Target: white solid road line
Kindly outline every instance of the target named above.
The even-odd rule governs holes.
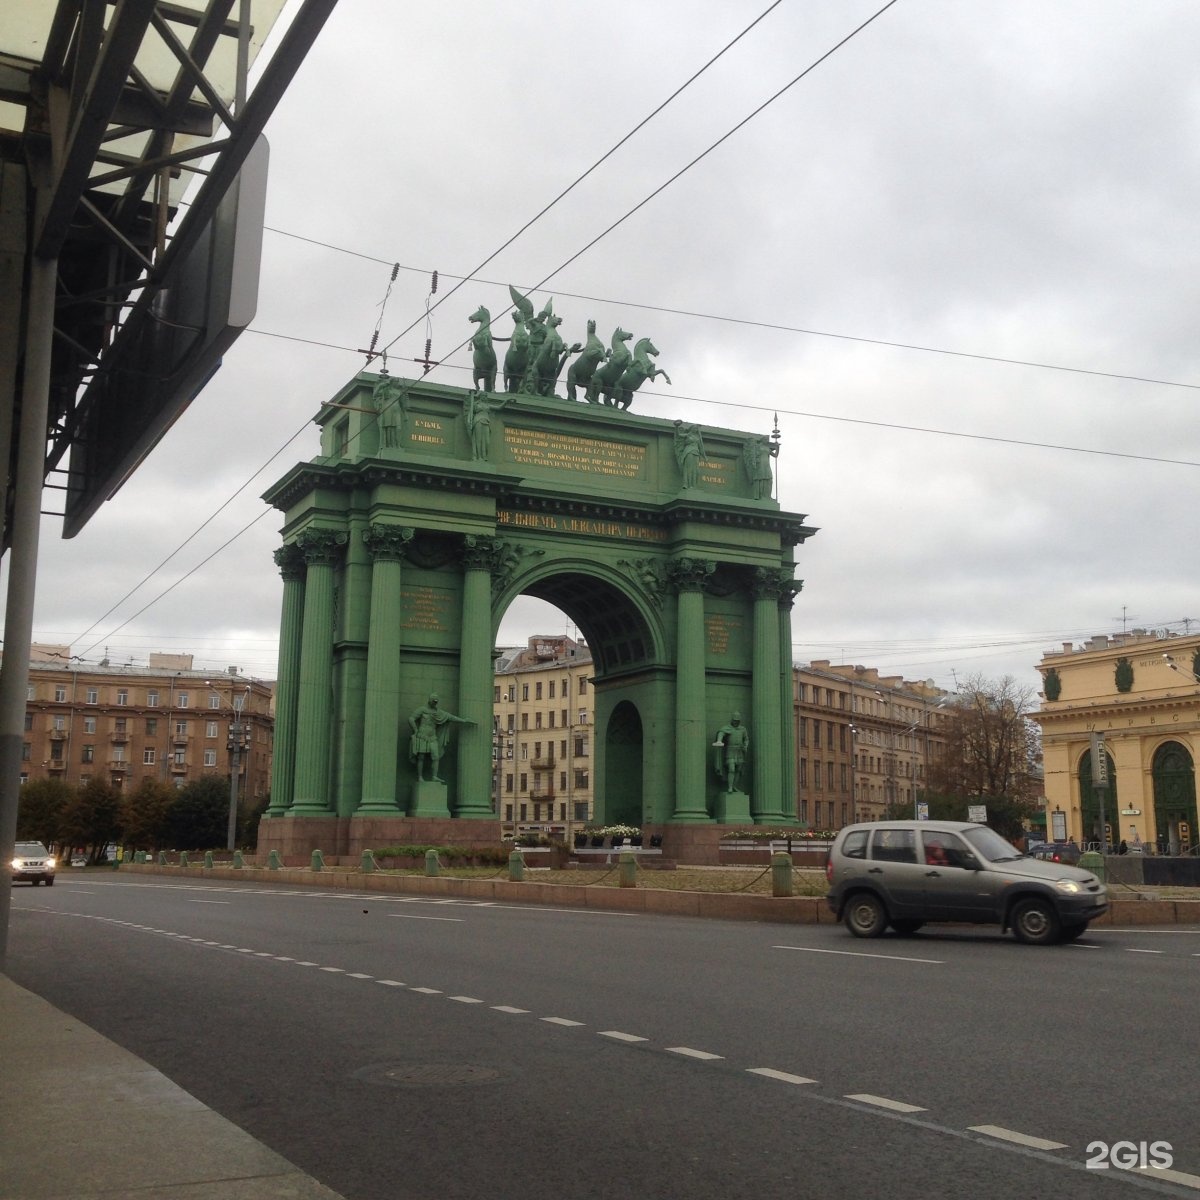
[[[799,1085],[816,1083],[816,1080],[781,1071],[771,1068],[748,1068],[747,1072],[783,1082]]]
[[[928,1111],[926,1108],[887,1098],[870,1094],[850,1094],[844,1098],[902,1113],[912,1113]]]
[[[944,960],[935,960],[904,956],[822,949],[807,947],[784,945],[774,945],[773,949],[787,950],[812,953],[888,960],[892,961],[944,965]]]
[[[1066,1144],[1036,1137],[993,1125],[969,1126],[970,1131],[974,1132],[1035,1149],[1048,1150],[1062,1149],[1066,1148]]]
[[[389,917],[403,919],[451,922],[463,923],[464,918],[458,918],[431,916],[403,913],[387,913]]]

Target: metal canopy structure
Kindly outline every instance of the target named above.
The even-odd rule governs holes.
[[[30,214],[27,255],[57,262],[45,478],[67,489],[65,536],[72,536],[131,473],[216,369],[221,354],[252,315],[257,286],[257,232],[236,217],[238,180],[264,125],[337,0],[303,0],[265,65],[257,60],[286,0],[24,0],[0,22],[0,163],[26,175]],[[196,296],[211,278],[220,294],[231,271],[241,275],[233,324],[226,297]],[[265,160],[254,170],[252,212],[261,206]],[[6,208],[19,187],[9,176],[2,191]],[[180,209],[183,193],[199,179],[188,207]],[[11,380],[18,401],[21,383]]]
[[[5,483],[0,548],[9,558],[0,687],[0,862],[10,858],[15,837],[42,497],[47,485],[67,492],[65,536],[74,535],[128,477],[216,370],[221,355],[254,313],[265,180],[264,126],[337,0],[7,0],[0,16],[0,465]],[[10,896],[0,888],[0,971],[6,956]],[[270,53],[260,52],[287,2],[295,9]],[[184,209],[183,192],[200,180]]]

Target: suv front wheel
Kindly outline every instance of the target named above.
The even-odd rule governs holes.
[[[882,902],[871,892],[857,892],[847,900],[843,918],[846,928],[854,935],[861,938],[873,938],[881,935],[887,926],[888,918]]]
[[[1036,898],[1020,900],[1014,907],[1010,915],[1010,924],[1017,939],[1027,944],[1050,944],[1059,940],[1060,930],[1059,920],[1053,907],[1048,901]]]

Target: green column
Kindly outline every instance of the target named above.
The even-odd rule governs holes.
[[[790,821],[796,818],[798,807],[797,780],[795,746],[796,736],[793,680],[791,612],[794,599],[794,592],[799,585],[791,581],[790,569],[786,579],[781,581],[778,612],[779,636],[781,723],[781,758],[783,809],[785,817]]]
[[[677,592],[677,653],[675,698],[676,782],[675,805],[671,820],[695,822],[710,820],[707,803],[707,713],[705,687],[705,656],[703,588],[705,578],[714,571],[715,564],[703,559],[681,558],[669,564],[670,578]]]
[[[402,561],[414,534],[413,528],[373,523],[363,534],[363,539],[373,559],[372,567],[362,768],[362,799],[357,814],[400,814],[401,808],[397,799],[397,763],[399,728],[401,722],[399,676],[401,617],[401,583]]]
[[[493,568],[498,562],[505,544],[494,538],[466,535],[464,550],[464,578],[460,662],[460,714],[474,723],[462,727],[458,744],[457,791],[454,815],[461,818],[492,818],[492,700],[493,686],[491,581]]]
[[[292,815],[332,815],[332,807],[329,792],[333,664],[334,572],[348,535],[340,531],[316,529],[301,533],[296,542],[307,564],[297,705],[297,717],[294,798],[290,811]]]
[[[752,692],[753,718],[751,746],[754,773],[751,782],[751,811],[757,823],[772,823],[785,819],[780,749],[783,734],[781,717],[780,672],[779,571],[759,568],[754,573]]]
[[[274,558],[284,581],[281,619],[280,648],[275,704],[271,797],[265,816],[276,817],[284,814],[292,805],[295,773],[297,704],[304,598],[304,559],[296,545],[286,545],[275,551]]]

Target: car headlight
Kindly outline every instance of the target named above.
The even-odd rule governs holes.
[[[53,869],[56,865],[56,860],[54,857],[50,857],[45,860],[45,866],[49,869]]]
[[[1072,894],[1076,894],[1081,891],[1081,887],[1079,883],[1071,880],[1060,880],[1055,882],[1055,887],[1059,890]]]
[[[23,860],[16,858],[12,860],[11,866],[14,870],[19,870],[23,869]]]

